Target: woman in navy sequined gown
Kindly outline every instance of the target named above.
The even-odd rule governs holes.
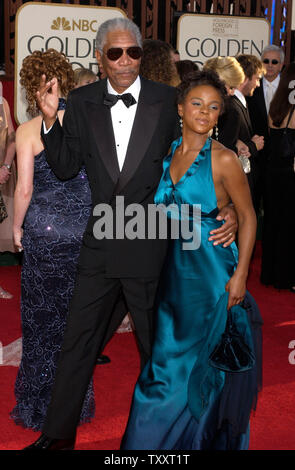
[[[15,385],[16,406],[10,414],[16,423],[35,430],[42,430],[49,402],[70,300],[72,296],[77,261],[84,231],[91,211],[91,198],[87,176],[83,168],[73,180],[61,181],[56,177],[46,161],[44,149],[40,136],[42,117],[38,116],[19,127],[17,131],[17,148],[18,178],[15,196],[14,237],[17,248],[24,251],[21,280],[22,357]],[[35,95],[42,74],[46,74],[47,78],[57,77],[61,96],[66,96],[74,84],[72,67],[64,55],[53,50],[43,52],[37,51],[25,59],[20,73],[21,83],[25,88],[29,106],[28,111],[32,114],[36,113]],[[90,382],[81,415],[80,423],[89,421],[94,415],[95,406],[93,386]],[[65,107],[65,99],[60,98],[58,118],[62,120]]]
[[[162,177],[155,196],[155,203],[167,207],[167,214],[179,223],[179,236],[171,238],[159,286],[156,315],[156,332],[151,358],[142,372],[135,387],[130,415],[121,446],[122,450],[239,450],[248,448],[249,438],[249,416],[257,395],[260,369],[259,352],[254,367],[248,371],[227,373],[209,365],[209,355],[218,343],[224,331],[227,318],[227,309],[231,309],[237,325],[245,333],[253,351],[258,352],[260,317],[255,301],[246,290],[246,280],[256,232],[256,220],[246,176],[236,155],[219,143],[211,139],[208,134],[217,121],[226,91],[223,84],[214,72],[204,70],[186,78],[178,88],[179,94],[179,113],[183,120],[183,136],[172,144],[171,152],[164,161]],[[231,200],[235,205],[239,223],[239,255],[235,243],[227,247],[215,246],[207,239],[211,231],[221,225],[216,218],[218,211]],[[188,236],[187,220],[190,226],[191,241]]]

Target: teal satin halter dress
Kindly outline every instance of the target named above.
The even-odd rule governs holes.
[[[227,415],[225,410],[233,391],[226,378],[226,374],[208,366],[208,347],[219,339],[225,327],[227,295],[225,286],[235,270],[238,259],[238,252],[235,242],[225,249],[220,245],[214,246],[212,241],[208,241],[210,231],[220,226],[222,222],[215,220],[218,213],[216,195],[212,176],[211,157],[211,138],[207,139],[204,146],[190,167],[177,183],[173,184],[170,174],[170,165],[174,151],[181,142],[181,138],[172,143],[171,154],[166,157],[163,164],[163,174],[155,198],[155,203],[172,208],[170,212],[171,218],[183,217],[190,219],[191,226],[195,227],[195,242],[199,248],[189,249],[189,241],[181,236],[170,240],[168,251],[160,282],[156,310],[156,324],[155,339],[151,358],[142,372],[135,387],[129,419],[120,449],[152,450],[191,449],[247,449],[249,438],[249,414],[252,403],[244,404],[249,407],[239,429],[233,429],[238,420],[235,416],[229,418],[231,411]],[[253,394],[257,377],[256,373],[246,377],[248,391]],[[201,216],[193,211],[194,204],[201,204]],[[223,302],[223,308],[217,312],[216,306]],[[238,414],[241,407],[239,403],[234,405]],[[222,394],[227,390],[225,398]]]

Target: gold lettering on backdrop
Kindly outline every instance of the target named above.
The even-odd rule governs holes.
[[[63,18],[58,17],[55,21],[54,19],[53,22],[51,26],[51,29],[56,30],[61,30],[59,29],[66,30],[70,30],[70,24],[68,20],[65,19],[67,18],[61,17]]]
[[[90,21],[86,19],[72,20],[72,26],[71,23],[64,17],[59,17],[54,20],[53,21],[51,27],[52,30],[64,30],[68,31],[70,30],[74,31],[77,30],[85,32],[91,31],[95,33],[97,32],[97,20],[94,20]]]
[[[72,29],[74,32],[75,28],[76,28],[80,30],[80,21],[82,20],[79,20],[78,24],[74,19],[72,22]]]
[[[80,19],[78,22],[74,20],[72,22],[72,29],[73,31],[77,29],[81,31],[87,32],[88,31],[96,32],[97,30],[97,20],[94,20],[90,21],[86,19]]]

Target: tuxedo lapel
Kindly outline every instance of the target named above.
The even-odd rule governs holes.
[[[110,109],[103,104],[103,97],[106,90],[106,83],[97,87],[97,93],[87,99],[87,108],[89,113],[90,123],[99,154],[105,166],[113,181],[117,184],[115,190],[116,194],[123,189],[136,171],[144,157],[156,128],[160,115],[163,101],[160,96],[154,96],[154,92],[150,91],[148,80],[141,79],[141,89],[135,117],[129,142],[123,167],[121,173],[119,168],[112,122]]]
[[[116,192],[121,191],[132,177],[136,171],[144,157],[157,125],[160,115],[162,104],[162,100],[160,97],[156,97],[149,93],[149,85],[147,81],[141,78],[141,91],[139,97],[138,105],[130,138],[124,163],[118,182],[116,189]]]
[[[114,135],[111,117],[111,113],[109,108],[103,104],[104,91],[106,90],[106,86],[99,86],[97,94],[87,100],[87,107],[89,114],[89,120],[97,147],[101,158],[110,176],[115,183],[117,182],[120,174],[117,155]]]
[[[236,104],[242,113],[244,117],[244,119],[249,130],[249,134],[252,135],[253,135],[252,128],[252,126],[248,109],[248,107],[245,107],[241,102],[236,96],[233,96],[234,100],[235,100]]]

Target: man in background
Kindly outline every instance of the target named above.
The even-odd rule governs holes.
[[[255,89],[252,97],[247,97],[248,107],[253,130],[254,133],[264,137],[264,147],[259,152],[257,160],[256,176],[257,180],[257,203],[259,206],[263,203],[264,179],[269,151],[269,141],[268,116],[270,104],[279,84],[281,71],[284,63],[284,53],[282,49],[275,45],[267,45],[262,52],[261,59],[264,70],[264,74],[260,81],[260,86]]]
[[[259,192],[257,174],[258,176],[258,165],[259,151],[264,147],[264,136],[256,133],[253,128],[249,112],[246,98],[253,96],[254,90],[260,86],[260,79],[262,75],[263,69],[261,61],[255,55],[242,54],[236,57],[236,58],[242,67],[245,75],[245,81],[235,90],[233,104],[238,112],[239,116],[239,132],[238,139],[248,146],[250,154],[250,166],[251,168],[247,175],[254,207],[257,215],[259,209],[258,194]]]

